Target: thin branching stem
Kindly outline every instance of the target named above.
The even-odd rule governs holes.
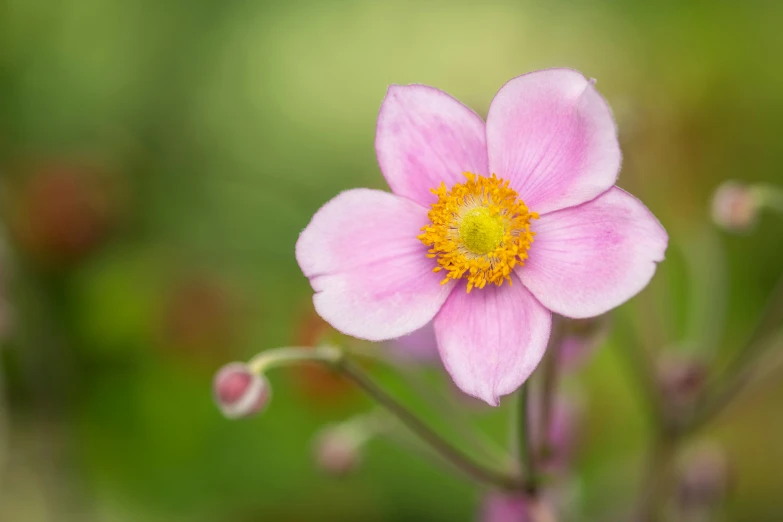
[[[452,445],[393,397],[380,387],[356,365],[347,359],[343,358],[334,364],[335,368],[377,402],[398,418],[402,423],[415,433],[441,456],[467,475],[480,482],[504,489],[511,490],[519,490],[523,488],[524,484],[520,477],[515,476],[483,466]]]
[[[532,495],[536,494],[538,487],[538,476],[532,438],[530,420],[530,407],[531,395],[529,390],[530,386],[529,378],[522,386],[518,394],[518,405],[516,422],[517,442],[518,446],[517,450],[520,469],[524,473],[526,488],[527,492]]]
[[[432,429],[411,411],[377,384],[358,366],[348,359],[340,348],[328,345],[324,345],[316,348],[296,347],[286,347],[262,352],[247,364],[252,372],[261,373],[275,367],[311,362],[323,364],[339,372],[392,414],[404,425],[431,447],[439,456],[470,477],[479,482],[506,490],[522,490],[525,484],[520,477],[482,465],[453,445]]]
[[[564,319],[553,315],[552,333],[548,344],[548,348],[543,362],[542,379],[538,424],[538,430],[541,435],[536,443],[534,450],[533,460],[537,461],[532,465],[536,466],[549,452],[549,440],[547,436],[552,419],[559,378],[560,360],[560,354],[564,333]]]

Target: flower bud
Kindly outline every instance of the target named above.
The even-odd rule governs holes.
[[[707,443],[702,443],[683,455],[679,465],[679,481],[678,502],[682,509],[690,511],[710,509],[720,504],[727,494],[730,484],[730,467],[725,453],[721,447],[715,444]]]
[[[269,384],[265,377],[252,373],[244,363],[230,363],[219,370],[213,381],[213,390],[215,402],[225,417],[232,419],[247,417],[260,412],[270,401],[271,389]]]
[[[581,422],[581,409],[579,403],[563,395],[555,395],[552,405],[547,428],[542,427],[541,402],[535,394],[528,410],[528,419],[531,443],[535,447],[544,449],[540,464],[545,471],[553,475],[562,473],[568,470],[578,447],[578,435]]]
[[[746,185],[732,181],[727,181],[720,185],[713,196],[712,205],[712,217],[714,222],[722,228],[732,231],[744,231],[750,229],[757,221],[759,209],[759,203],[757,195]]]
[[[662,392],[667,405],[676,416],[687,412],[703,394],[705,385],[708,375],[708,369],[704,360],[696,356],[681,353],[669,352],[664,354],[658,362],[658,377]]]
[[[319,468],[330,475],[340,477],[348,475],[357,469],[362,459],[361,447],[365,437],[358,437],[348,428],[340,425],[333,427],[327,427],[315,438],[314,445],[315,460]]]
[[[550,505],[544,499],[533,499],[521,494],[512,494],[497,492],[490,492],[485,496],[478,519],[481,522],[555,522],[555,517]]]

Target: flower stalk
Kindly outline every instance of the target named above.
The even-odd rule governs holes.
[[[783,189],[775,185],[760,183],[750,188],[752,192],[758,200],[760,206],[763,207],[780,212],[783,212]]]
[[[340,348],[329,345],[323,345],[314,349],[301,347],[286,347],[262,352],[247,364],[252,372],[260,375],[272,368],[308,362],[324,364],[339,372],[392,414],[404,425],[431,447],[439,456],[476,481],[505,490],[522,490],[526,485],[519,476],[497,470],[480,464],[453,445],[432,429],[417,416],[378,385],[354,363],[350,360]]]
[[[260,353],[248,362],[248,366],[251,372],[261,374],[273,368],[304,362],[320,362],[329,365],[333,365],[343,357],[343,353],[341,349],[331,345],[321,345],[315,348],[299,347],[283,347],[265,351]]]
[[[528,494],[532,496],[536,495],[539,481],[533,445],[530,418],[530,405],[531,395],[529,391],[529,380],[522,385],[518,394],[518,412],[516,425],[518,448],[517,448],[520,469],[524,471],[525,483],[525,488]]]
[[[435,450],[438,454],[464,473],[477,481],[492,485],[507,490],[521,490],[525,485],[520,477],[509,474],[486,467],[478,463],[455,447],[424,423],[421,419],[381,388],[353,363],[346,358],[342,358],[334,365],[339,371],[379,404],[383,406],[401,422]]]
[[[470,415],[448,395],[439,390],[428,387],[420,369],[384,351],[380,351],[376,348],[362,345],[355,345],[347,347],[349,355],[375,360],[392,368],[401,375],[418,395],[440,413],[444,419],[451,423],[453,428],[463,435],[466,443],[472,444],[481,455],[496,465],[504,466],[513,460],[508,452],[473,424]]]
[[[538,441],[535,450],[535,458],[542,460],[549,451],[547,434],[552,421],[552,412],[554,404],[554,398],[558,383],[559,376],[558,369],[560,352],[563,336],[563,318],[553,317],[552,335],[549,342],[547,352],[544,358],[543,366],[541,402],[541,406],[538,411],[540,416],[538,420],[542,435]]]

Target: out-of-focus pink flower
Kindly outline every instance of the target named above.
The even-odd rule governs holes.
[[[558,395],[554,397],[549,418],[549,425],[546,430],[542,429],[541,402],[537,400],[531,400],[531,406],[528,410],[528,421],[530,425],[531,442],[534,448],[541,448],[545,450],[539,465],[549,473],[557,473],[566,470],[571,464],[576,447],[581,413],[577,403],[562,395]]]
[[[744,231],[753,227],[758,220],[759,204],[757,195],[750,187],[735,181],[726,181],[720,185],[713,196],[712,205],[712,217],[715,223],[728,230],[735,231]]]
[[[392,340],[388,343],[390,348],[395,354],[400,355],[411,362],[424,363],[431,363],[439,360],[439,357],[434,327],[432,321],[423,327],[411,333]]]
[[[552,312],[576,319],[597,316],[629,299],[647,285],[664,254],[669,236],[651,212],[634,197],[614,186],[620,167],[621,155],[611,111],[590,80],[573,70],[553,69],[522,75],[504,85],[493,100],[486,121],[443,91],[420,85],[390,87],[377,120],[376,149],[380,167],[394,194],[368,189],[348,190],[322,206],[302,233],[296,247],[297,261],[316,292],[314,301],[317,312],[340,332],[377,342],[406,335],[433,321],[440,357],[456,384],[467,393],[494,405],[524,382],[539,363],[549,339]]]
[[[536,500],[529,498],[522,494],[512,494],[493,491],[485,495],[478,518],[478,522],[554,522],[555,518],[550,507],[542,500]]]
[[[259,412],[266,407],[271,397],[271,388],[266,378],[252,373],[245,364],[236,362],[226,365],[219,370],[213,381],[213,395],[216,404],[226,418],[233,419],[251,416]]]
[[[608,331],[608,317],[600,316],[595,318],[568,320],[563,323],[564,332],[558,354],[558,360],[564,370],[571,371],[575,370],[582,366],[606,339]]]

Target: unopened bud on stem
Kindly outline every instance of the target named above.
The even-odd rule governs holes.
[[[259,412],[268,404],[271,394],[271,388],[265,377],[252,373],[246,364],[240,363],[230,363],[219,370],[213,381],[213,391],[215,401],[223,415],[230,419],[235,419],[250,416]]]
[[[713,197],[712,204],[712,216],[715,223],[728,230],[738,232],[749,230],[755,225],[762,210],[765,209],[783,212],[783,188],[768,184],[762,184],[747,185],[734,181],[726,181],[718,187]]]
[[[701,443],[683,455],[679,464],[679,489],[678,500],[682,509],[691,511],[708,509],[719,505],[725,498],[728,492],[730,484],[730,466],[725,452],[721,447],[713,443]]]
[[[753,191],[746,185],[732,181],[727,181],[720,185],[713,196],[712,205],[712,216],[715,223],[725,229],[733,231],[744,231],[749,229],[757,222],[759,206],[757,199]]]
[[[344,476],[356,470],[363,458],[363,449],[366,443],[379,434],[388,430],[390,426],[388,417],[382,412],[377,411],[351,418],[343,422],[324,427],[315,437],[313,443],[314,456],[316,463],[320,469],[333,476]]]
[[[359,465],[362,459],[361,445],[363,441],[355,437],[349,432],[338,428],[324,429],[314,440],[314,457],[319,468],[330,475],[337,476],[346,476],[355,470]]]
[[[213,390],[215,402],[226,417],[231,419],[249,416],[262,410],[269,401],[271,393],[270,385],[264,376],[265,372],[272,368],[310,361],[317,361],[328,364],[336,364],[342,359],[342,352],[338,347],[324,345],[316,348],[286,347],[263,351],[247,363],[231,363],[223,367],[216,375],[213,382]]]
[[[528,497],[523,494],[511,494],[503,492],[490,492],[485,497],[478,518],[480,522],[555,522],[555,515],[551,507],[545,499]]]

